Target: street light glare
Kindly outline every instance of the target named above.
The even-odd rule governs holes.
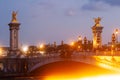
[[[83,39],[82,38],[80,35],[78,38],[79,41]]]
[[[0,56],[4,55],[3,54],[2,52],[3,52],[1,47],[0,49]]]
[[[23,46],[22,48],[23,52],[27,52],[28,50],[28,46]]]
[[[44,46],[44,44],[42,44],[41,43],[40,48],[43,48]]]
[[[74,46],[75,43],[73,42],[72,41],[70,45],[73,46]]]
[[[118,34],[119,32],[119,30],[117,29],[115,29],[115,34]]]

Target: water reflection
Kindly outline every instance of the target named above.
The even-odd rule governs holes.
[[[23,77],[19,78],[21,77],[11,78],[6,78],[0,79],[1,80],[120,80],[120,74],[113,74],[109,75],[105,75],[95,76],[88,77],[84,77],[80,78],[82,77],[76,78],[75,78],[71,77],[73,78],[67,77],[63,76],[65,77],[61,76],[47,76],[43,78],[44,77]]]
[[[71,78],[59,77],[61,76],[57,77],[52,76],[54,77],[51,76],[43,80],[120,80],[120,74],[115,74],[113,75],[104,75],[91,77],[79,78]]]

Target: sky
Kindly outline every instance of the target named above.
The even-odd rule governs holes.
[[[104,27],[102,34],[103,44],[107,44],[107,42],[111,41],[111,35],[117,27],[117,29],[120,29],[120,0],[0,0],[0,45],[7,46],[9,46],[9,28],[8,24],[10,24],[12,11],[16,11],[18,12],[17,17],[18,21],[21,23],[19,33],[19,44],[38,45],[36,44],[43,43],[53,43],[55,40],[59,45],[62,40],[66,43],[77,40],[78,36],[87,37],[88,40],[92,40],[92,32],[91,28],[94,24],[94,18],[101,17],[102,19],[100,24]]]

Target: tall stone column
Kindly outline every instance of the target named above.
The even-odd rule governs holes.
[[[13,11],[12,15],[12,19],[10,23],[7,25],[9,25],[10,35],[10,50],[8,56],[17,56],[19,52],[19,44],[18,46],[19,42],[19,37],[18,33],[20,24],[17,20],[16,18],[17,12],[15,12]]]
[[[101,48],[102,46],[102,36],[101,35],[103,27],[100,25],[101,18],[99,17],[97,18],[95,18],[95,24],[92,28],[93,36],[93,49]]]

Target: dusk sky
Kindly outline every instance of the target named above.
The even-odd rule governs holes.
[[[12,11],[18,11],[17,20],[21,23],[19,33],[20,38],[19,40],[20,44],[36,45],[39,43],[53,43],[55,40],[59,45],[62,39],[65,43],[68,43],[72,41],[77,40],[78,36],[82,35],[80,36],[85,37],[86,35],[87,39],[92,40],[92,32],[91,28],[94,24],[94,18],[99,17],[101,17],[102,18],[101,25],[104,27],[102,35],[104,44],[111,40],[111,35],[114,31],[116,28],[120,29],[120,0],[0,0],[0,45],[9,46],[9,28],[8,24],[10,24]]]

